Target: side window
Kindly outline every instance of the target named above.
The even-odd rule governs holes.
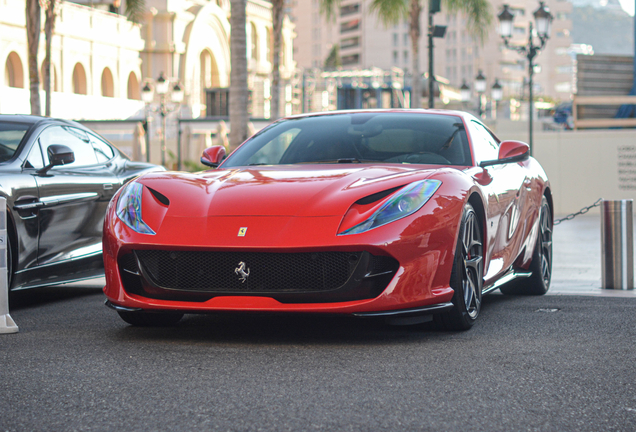
[[[39,169],[44,167],[44,163],[41,151],[37,141],[32,147],[28,155],[27,159],[27,163],[26,168],[32,168]]]
[[[115,153],[111,146],[102,140],[91,134],[90,137],[92,146],[93,146],[97,159],[98,163],[103,163],[108,161],[114,157]]]
[[[62,126],[54,126],[46,129],[40,136],[39,141],[41,146],[45,164],[49,164],[47,150],[50,145],[57,144],[68,146],[73,152],[75,157],[75,162],[71,164],[74,167],[93,165],[97,164],[97,159],[93,147],[90,143],[88,136],[84,131],[72,127]]]
[[[481,161],[494,160],[498,159],[499,148],[499,144],[490,132],[481,124],[475,121],[470,121],[469,125],[475,158],[478,165]]]
[[[282,133],[266,144],[259,150],[255,154],[251,156],[247,162],[248,165],[265,164],[276,164],[281,163],[281,159],[291,143],[301,130],[297,128],[293,128]]]

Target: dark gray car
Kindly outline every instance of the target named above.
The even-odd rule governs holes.
[[[149,171],[165,170],[161,167],[146,163],[134,162],[100,136],[76,122],[32,116],[0,115],[0,195],[7,199],[8,263],[10,289],[20,289],[68,282],[100,276],[103,272],[102,249],[102,225],[108,203],[117,190],[130,179]]]

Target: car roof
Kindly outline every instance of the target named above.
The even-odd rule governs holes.
[[[81,126],[74,122],[69,120],[54,118],[40,116],[20,114],[0,114],[0,122],[13,122],[24,123],[33,125],[41,123],[65,123],[69,125]]]
[[[287,119],[293,119],[316,116],[323,116],[343,114],[374,113],[393,113],[416,114],[435,114],[459,116],[464,119],[473,118],[472,114],[460,111],[441,109],[426,109],[394,108],[392,109],[367,109],[345,110],[328,111],[320,112],[307,113],[284,117]]]

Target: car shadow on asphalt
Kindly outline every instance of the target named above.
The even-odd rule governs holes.
[[[49,287],[43,287],[9,292],[9,302],[10,310],[18,310],[36,307],[43,305],[97,294],[102,292],[101,288],[77,286],[70,287],[64,286],[53,286]]]
[[[473,328],[468,331],[449,331],[441,329],[434,323],[401,326],[389,325],[382,319],[360,318],[336,315],[301,314],[218,313],[201,315],[187,314],[175,327],[150,328],[125,326],[113,334],[115,338],[127,341],[199,342],[265,344],[356,344],[417,343],[440,340],[470,338],[488,328],[488,314],[500,304],[512,301],[514,297],[498,295],[484,296],[483,302],[482,315]]]

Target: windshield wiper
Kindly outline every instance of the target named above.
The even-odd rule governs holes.
[[[313,161],[306,161],[296,162],[293,164],[322,164],[343,163],[359,163],[376,162],[380,162],[377,160],[366,159],[350,158],[342,158],[338,159],[323,160]]]

